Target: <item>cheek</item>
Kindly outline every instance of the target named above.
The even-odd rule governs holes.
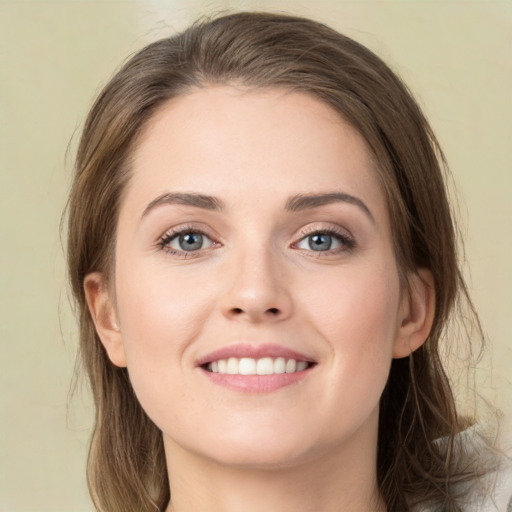
[[[367,265],[326,274],[316,281],[313,289],[310,282],[304,282],[304,291],[296,295],[301,298],[301,305],[305,315],[310,315],[313,322],[335,343],[341,347],[358,349],[375,344],[380,345],[393,339],[396,332],[400,299],[400,292],[398,276],[392,265],[382,267]]]
[[[186,414],[187,409],[193,408],[193,399],[187,395],[187,390],[192,388],[190,369],[192,358],[187,350],[200,335],[209,314],[208,304],[214,303],[215,295],[208,286],[197,287],[195,281],[177,272],[172,273],[160,266],[140,265],[127,261],[116,268],[116,288],[118,299],[117,305],[130,380],[138,399],[148,416],[159,426],[163,418],[167,419],[164,423],[177,426],[182,424],[179,415]],[[169,404],[180,404],[179,407],[170,407]]]
[[[392,264],[379,270],[377,266],[373,268],[350,269],[344,276],[340,271],[339,276],[326,279],[323,284],[323,293],[310,293],[303,307],[318,332],[319,336],[325,340],[332,353],[330,370],[336,383],[337,391],[333,390],[332,400],[336,399],[334,393],[340,393],[340,389],[350,389],[350,393],[343,396],[344,401],[350,394],[354,406],[363,398],[377,404],[388,377],[399,318],[400,291],[398,277]]]
[[[187,350],[200,335],[208,315],[208,306],[216,297],[208,287],[198,287],[189,279],[180,276],[178,272],[171,273],[166,269],[131,265],[127,264],[119,265],[119,271],[116,275],[119,319],[130,377],[137,393],[142,392],[148,387],[148,396],[152,396],[149,388],[169,379],[169,376],[179,376],[183,370],[186,363],[190,363]]]

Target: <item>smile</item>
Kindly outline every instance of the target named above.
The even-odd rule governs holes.
[[[310,363],[303,361],[298,361],[294,359],[286,359],[283,357],[272,358],[268,357],[257,359],[245,357],[246,358],[240,358],[230,357],[232,358],[214,361],[206,365],[207,370],[214,373],[234,375],[269,375],[301,372],[309,367]]]
[[[242,343],[228,346],[209,354],[197,361],[197,368],[214,383],[233,390],[248,393],[268,393],[304,380],[318,364],[313,358],[282,346],[274,344],[259,344]]]

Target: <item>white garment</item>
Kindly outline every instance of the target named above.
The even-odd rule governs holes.
[[[481,493],[471,493],[471,502],[467,504],[466,512],[512,512],[512,465],[510,462],[508,465],[497,472],[488,476],[489,482],[489,492],[482,496]]]
[[[487,475],[479,482],[474,485],[470,485],[468,491],[468,500],[463,512],[512,512],[512,460],[502,456],[499,461],[497,470]],[[466,439],[473,448],[484,458],[489,449],[481,440],[475,430],[475,426],[462,433],[462,439]],[[493,457],[493,453],[489,453],[489,457]]]
[[[483,440],[479,435],[477,425],[469,428],[458,436],[458,441],[462,442],[464,448],[469,455],[477,453],[483,462],[487,460],[490,466],[498,468],[481,478],[469,483],[463,483],[459,491],[462,498],[460,505],[463,512],[512,512],[512,459],[502,456],[496,461],[496,454]],[[439,507],[427,507],[419,507],[418,512],[440,512]],[[443,444],[443,439],[438,441]]]

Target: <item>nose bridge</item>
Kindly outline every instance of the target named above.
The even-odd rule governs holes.
[[[232,253],[227,263],[231,268],[230,276],[221,302],[224,315],[233,318],[245,319],[255,322],[286,319],[290,314],[292,309],[291,299],[285,277],[282,259],[269,243],[260,242],[248,243],[241,243],[232,249]]]

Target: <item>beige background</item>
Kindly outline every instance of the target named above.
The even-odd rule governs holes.
[[[504,440],[511,442],[512,347],[510,329],[512,306],[512,200],[511,148],[512,144],[512,1],[307,1],[213,2],[173,1],[0,1],[0,283],[1,295],[0,344],[0,512],[62,512],[91,510],[83,477],[91,412],[86,390],[79,391],[67,406],[77,336],[67,300],[63,252],[59,238],[59,223],[69,185],[73,149],[88,106],[97,92],[124,58],[147,42],[181,28],[200,15],[223,9],[270,9],[304,14],[328,23],[374,49],[403,76],[423,106],[445,150],[462,197],[461,212],[467,242],[466,253],[472,276],[470,286],[490,340],[490,356],[475,369],[483,392],[504,410]]]

